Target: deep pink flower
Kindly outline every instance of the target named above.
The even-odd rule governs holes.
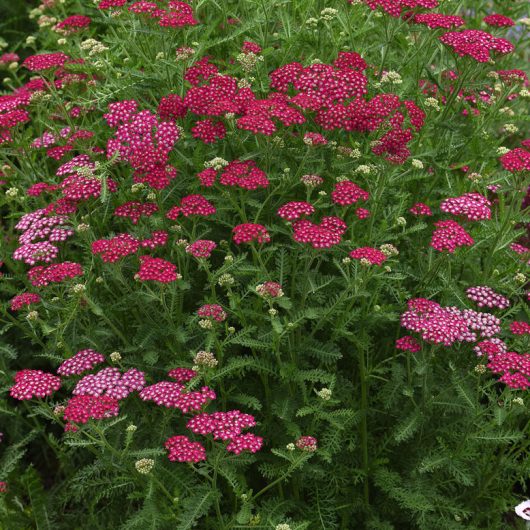
[[[309,452],[315,452],[318,447],[317,439],[311,436],[300,436],[295,443],[296,447],[304,451]]]
[[[523,171],[530,171],[530,151],[526,149],[522,148],[516,148],[506,153],[500,157],[500,161],[504,169],[513,173]]]
[[[420,202],[413,205],[409,210],[413,215],[420,216],[431,216],[433,215],[431,210],[429,206],[425,204]]]
[[[192,442],[188,437],[179,435],[169,438],[164,444],[169,453],[167,458],[172,461],[195,463],[206,460],[206,452],[203,446],[198,442]]]
[[[209,434],[213,434],[214,439],[221,440],[230,440],[241,434],[243,429],[247,429],[256,425],[255,418],[251,415],[242,413],[238,410],[232,410],[225,412],[216,412],[211,414],[203,413],[197,415],[188,421],[186,427],[194,433],[204,435]]]
[[[51,395],[61,387],[61,379],[55,375],[38,370],[30,370],[26,369],[16,373],[14,379],[15,383],[10,389],[10,395],[14,398],[20,400],[28,400],[34,397],[41,398]]]
[[[332,200],[335,204],[343,205],[344,206],[353,204],[360,200],[364,201],[369,199],[369,193],[364,190],[354,183],[347,180],[336,184],[334,189],[331,194]]]
[[[489,26],[496,27],[510,27],[514,25],[514,21],[510,18],[506,16],[498,14],[491,14],[487,16],[482,20]]]
[[[233,240],[236,244],[247,243],[254,241],[256,241],[261,244],[270,242],[271,238],[266,229],[263,225],[252,223],[245,223],[235,226],[233,229]]]
[[[310,215],[314,213],[315,209],[312,205],[306,202],[290,202],[280,207],[277,213],[282,218],[289,221],[298,219],[304,215]]]
[[[199,374],[194,370],[186,368],[177,368],[169,371],[168,373],[169,377],[176,380],[179,383],[184,383],[189,381]]]
[[[269,186],[269,182],[264,172],[256,166],[255,162],[251,161],[244,161],[234,160],[227,165],[222,171],[220,179],[220,183],[225,186],[230,186],[239,187],[248,190],[254,190],[260,188],[266,188]]]
[[[442,212],[450,213],[456,216],[461,216],[471,221],[484,220],[491,219],[491,209],[490,211],[491,202],[485,197],[478,193],[467,193],[459,197],[454,197],[446,199],[441,203],[440,208]]]
[[[375,248],[369,247],[360,247],[350,252],[349,256],[354,259],[361,260],[367,260],[370,264],[374,264],[380,266],[387,260],[387,256],[380,250]]]
[[[202,318],[210,318],[218,322],[224,321],[227,317],[226,313],[220,305],[216,304],[208,304],[200,307],[197,312],[198,316]]]
[[[96,365],[105,361],[105,357],[100,353],[92,349],[86,349],[78,352],[73,356],[66,360],[58,367],[57,372],[59,375],[64,376],[77,375],[92,369]]]
[[[145,373],[133,368],[122,374],[118,368],[108,367],[94,374],[90,374],[83,377],[77,384],[73,392],[74,395],[84,395],[99,396],[104,395],[112,397],[116,399],[123,399],[134,391],[140,391],[145,385]]]
[[[30,71],[39,71],[62,66],[70,59],[69,56],[61,52],[44,54],[37,55],[33,55],[26,58],[22,64]]]
[[[200,391],[185,392],[185,386],[178,382],[163,381],[146,387],[140,392],[140,398],[144,401],[154,401],[157,405],[169,408],[177,408],[184,413],[191,411],[198,411],[205,405],[212,400],[216,398],[215,392],[207,387],[202,387]]]
[[[521,321],[515,321],[510,324],[510,331],[515,335],[529,335],[530,333],[530,326],[527,322]]]
[[[218,245],[213,241],[207,240],[198,240],[191,244],[186,247],[186,253],[187,253],[199,259],[202,258],[202,259],[209,258],[212,252]]]
[[[488,33],[480,30],[461,30],[463,31],[449,32],[444,34],[439,39],[442,43],[451,47],[458,56],[469,56],[479,62],[488,62],[490,59],[490,51],[494,51],[500,54],[506,54],[514,51],[514,45],[505,39],[495,37]]]
[[[125,233],[126,234],[120,234],[108,240],[104,239],[94,241],[91,246],[92,254],[100,255],[103,261],[107,263],[114,263],[127,256],[136,253],[140,246],[139,240],[129,234]]]
[[[442,251],[446,250],[450,253],[454,253],[457,248],[463,246],[471,246],[475,243],[472,238],[457,222],[450,220],[436,222],[435,225],[436,228],[432,236],[431,245],[435,250]]]
[[[114,212],[114,216],[129,218],[133,224],[137,224],[142,216],[149,217],[158,211],[158,206],[154,203],[143,203],[131,201],[123,204],[117,207]]]
[[[32,285],[39,287],[48,285],[51,283],[59,283],[63,281],[83,274],[83,270],[80,264],[71,262],[64,262],[45,266],[38,266],[31,268],[28,272],[28,277]]]
[[[218,140],[224,139],[226,135],[226,128],[222,122],[215,122],[209,119],[197,121],[191,130],[193,137],[202,140],[206,144],[210,144],[214,143]]]
[[[510,306],[510,302],[509,299],[497,293],[489,287],[483,286],[474,286],[476,287],[471,287],[466,290],[467,296],[470,300],[474,301],[480,308],[485,306],[491,308],[498,307],[496,308],[504,309]]]
[[[180,276],[177,272],[177,266],[161,258],[155,258],[151,256],[140,256],[140,268],[135,277],[141,281],[157,281],[163,283],[169,283],[177,280]]]
[[[395,344],[396,348],[397,349],[405,351],[408,351],[412,353],[416,353],[420,351],[421,347],[418,341],[414,337],[410,336],[404,336],[397,340]]]
[[[248,451],[252,453],[255,453],[261,449],[263,444],[263,438],[256,435],[252,433],[246,433],[232,438],[230,442],[226,448],[228,452],[231,452],[237,455],[244,451]]]
[[[26,292],[15,296],[11,299],[10,304],[11,310],[18,311],[24,307],[24,306],[28,307],[32,304],[38,303],[42,300],[39,294]]]
[[[83,424],[87,423],[89,419],[94,419],[98,420],[117,416],[119,412],[119,403],[117,399],[107,396],[101,396],[79,395],[71,398],[68,402],[64,411],[63,417],[66,421]],[[76,430],[76,428],[69,423],[66,430]]]
[[[203,196],[199,194],[194,194],[182,198],[180,206],[176,206],[170,209],[166,216],[169,219],[175,221],[181,213],[185,218],[192,215],[207,216],[213,215],[217,212],[215,206],[211,203]]]
[[[461,26],[465,24],[465,20],[458,16],[454,15],[447,15],[439,13],[421,13],[413,16],[412,21],[416,24],[422,24],[432,29],[441,28],[449,29]]]

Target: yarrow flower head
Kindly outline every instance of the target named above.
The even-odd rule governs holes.
[[[94,419],[98,420],[117,416],[119,412],[119,404],[117,399],[109,396],[78,395],[71,398],[68,402],[65,408],[63,418],[69,422],[65,430],[74,430],[78,429],[71,423],[78,423],[83,424],[87,423],[90,419]]]
[[[296,447],[301,450],[307,452],[315,452],[318,447],[317,439],[311,436],[300,436],[295,443]]]
[[[15,383],[10,389],[10,395],[14,398],[20,400],[29,400],[34,397],[41,398],[51,395],[61,387],[61,379],[55,375],[38,370],[23,370],[16,373],[14,379]]]
[[[136,276],[139,281],[156,281],[162,283],[169,283],[177,280],[181,278],[180,274],[177,273],[177,269],[175,265],[161,258],[155,258],[151,256],[140,256],[140,268]]]
[[[315,209],[312,205],[306,202],[289,202],[282,206],[277,212],[280,217],[286,220],[292,221],[300,218],[305,215],[310,215],[314,213]]]
[[[140,393],[140,398],[144,401],[154,401],[157,405],[169,408],[177,408],[184,413],[191,411],[198,411],[210,401],[215,399],[216,395],[214,391],[207,387],[202,387],[200,391],[186,392],[184,385],[178,382],[163,381],[146,387]]]
[[[265,298],[278,298],[283,296],[283,292],[282,287],[279,283],[270,281],[260,284],[256,287],[256,292],[261,296]]]
[[[340,243],[342,236],[345,232],[347,227],[345,222],[337,217],[330,216],[323,217],[319,225],[313,223],[308,220],[299,220],[293,223],[293,237],[295,241],[303,243],[310,243],[315,248],[329,248]]]
[[[397,349],[414,353],[421,351],[421,347],[418,341],[413,337],[409,335],[402,337],[396,341],[395,345]]]
[[[179,383],[184,383],[188,382],[192,379],[198,375],[198,372],[192,369],[184,368],[177,368],[169,371],[168,373],[169,377],[173,378]]]
[[[206,460],[206,452],[203,446],[198,442],[193,442],[186,436],[179,435],[167,439],[164,445],[168,452],[168,460],[173,461],[195,463]]]
[[[408,330],[418,332],[425,341],[446,346],[450,346],[456,342],[474,339],[474,337],[470,331],[467,321],[458,309],[443,307],[433,301],[419,298],[409,300],[408,305],[408,310],[403,313],[401,317],[401,325]]]
[[[344,206],[353,204],[360,200],[364,201],[369,199],[369,193],[365,191],[353,182],[346,180],[336,184],[334,189],[331,194],[332,200],[334,203]]]
[[[28,307],[32,304],[40,303],[41,299],[40,295],[33,293],[22,293],[12,298],[10,302],[10,308],[14,311],[18,311],[24,307]]]
[[[442,43],[451,47],[458,56],[468,56],[474,59],[478,62],[488,62],[490,59],[490,51],[494,51],[500,54],[506,54],[514,51],[514,45],[506,39],[495,37],[488,33],[480,30],[464,30],[460,31],[446,33],[439,38]]]
[[[527,322],[521,321],[515,321],[510,324],[510,331],[515,335],[530,335],[530,326]]]
[[[62,376],[66,376],[77,375],[92,369],[96,365],[105,361],[105,358],[102,354],[91,349],[86,349],[78,352],[73,356],[63,362],[57,369],[57,373]]]
[[[70,59],[69,56],[61,52],[44,54],[37,55],[33,55],[26,58],[23,63],[24,67],[31,71],[40,71],[63,66],[66,62]]]
[[[442,251],[446,250],[450,253],[454,253],[458,247],[467,246],[471,246],[475,243],[473,239],[457,222],[450,220],[436,222],[435,225],[436,229],[433,233],[431,241],[431,245],[435,250]]]
[[[95,396],[106,395],[118,399],[123,399],[134,391],[139,391],[143,389],[145,385],[145,374],[134,368],[130,369],[122,374],[118,368],[108,367],[95,374],[91,374],[87,375],[80,380],[73,391],[73,395],[88,395]]]
[[[427,205],[423,203],[419,202],[419,203],[414,204],[409,210],[413,215],[418,216],[433,216],[431,208]]]
[[[216,304],[208,304],[200,307],[197,313],[199,317],[212,319],[218,322],[222,322],[227,319],[227,314],[220,305]]]
[[[71,262],[64,262],[49,265],[47,266],[38,266],[34,267],[28,271],[28,276],[31,283],[35,286],[40,287],[49,285],[51,283],[58,283],[62,282],[66,279],[70,279],[83,274],[83,270],[80,264]]]
[[[375,265],[381,266],[387,259],[387,255],[382,251],[378,249],[370,247],[360,247],[350,252],[349,255],[352,259],[363,260],[367,260],[368,263]]]
[[[198,240],[193,243],[187,246],[186,247],[185,252],[193,256],[198,259],[205,259],[210,257],[212,252],[218,245],[213,241],[207,240]]]
[[[263,225],[252,223],[245,223],[235,226],[233,229],[233,240],[236,244],[247,243],[254,241],[256,241],[261,244],[270,242],[271,238],[267,230]]]
[[[474,286],[476,287],[471,287],[466,290],[467,296],[469,299],[477,303],[478,307],[487,307],[492,308],[496,307],[502,309],[504,309],[510,306],[510,301],[505,297],[495,292],[492,288],[484,286]]]
[[[474,221],[491,219],[491,209],[490,211],[491,202],[485,197],[478,193],[467,193],[459,197],[449,198],[441,202],[440,209],[441,211],[455,215],[465,217],[467,220]]]

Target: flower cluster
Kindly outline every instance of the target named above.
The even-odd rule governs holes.
[[[61,387],[61,379],[53,374],[46,373],[40,370],[29,370],[25,369],[16,373],[14,379],[15,383],[10,389],[10,395],[17,400],[29,400],[34,397],[39,398],[43,398],[51,395]]]
[[[77,375],[90,370],[96,365],[105,361],[105,357],[101,354],[91,349],[86,349],[78,352],[73,356],[63,362],[57,369],[57,373],[62,376],[66,376]]]

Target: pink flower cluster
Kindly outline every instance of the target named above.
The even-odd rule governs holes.
[[[530,335],[530,326],[527,322],[521,321],[515,321],[510,324],[510,331],[515,335]]]
[[[58,53],[53,53],[36,55],[32,55],[26,58],[22,64],[30,71],[40,71],[58,67],[63,66],[70,58],[69,56],[61,52],[56,52]]]
[[[252,223],[245,223],[235,226],[233,229],[233,240],[236,244],[249,243],[256,240],[259,244],[268,243],[271,239],[267,229],[263,225]]]
[[[478,193],[467,193],[459,197],[448,198],[443,201],[440,206],[441,211],[455,215],[465,217],[467,220],[474,221],[491,219],[491,209],[490,211],[491,202],[485,197]]]
[[[439,13],[421,13],[413,16],[412,19],[413,23],[425,25],[431,29],[441,28],[450,29],[454,27],[464,26],[465,22],[461,17],[454,15],[447,15]]]
[[[143,203],[131,201],[117,207],[114,212],[114,216],[128,218],[136,225],[142,216],[149,217],[158,211],[158,206],[154,203]]]
[[[217,246],[216,242],[209,240],[198,240],[186,247],[186,253],[191,255],[198,259],[204,259],[209,258],[212,252]]]
[[[241,413],[239,410],[233,410],[226,412],[218,412],[211,414],[202,413],[194,417],[188,421],[187,426],[193,433],[204,435],[213,434],[214,439],[227,440],[231,440],[227,447],[227,451],[239,454],[245,450],[254,453],[261,449],[263,442],[262,438],[251,433],[241,434],[242,430],[256,425],[255,418],[250,415]]]
[[[86,371],[90,370],[96,365],[105,361],[105,357],[100,353],[92,349],[86,349],[78,352],[73,356],[66,360],[58,367],[57,372],[59,375],[64,376],[78,375]]]
[[[216,214],[216,207],[208,201],[205,197],[199,194],[194,195],[189,195],[182,198],[180,206],[175,206],[170,209],[166,215],[167,218],[175,222],[181,213],[185,218],[193,215],[202,216],[210,216]]]
[[[12,298],[10,302],[10,306],[11,310],[15,311],[19,311],[21,309],[25,306],[29,306],[32,304],[40,303],[41,299],[40,295],[34,293],[26,292],[18,295]]]
[[[198,375],[198,372],[192,369],[184,368],[177,368],[169,371],[168,373],[169,377],[173,378],[179,383],[184,383],[189,381]]]
[[[474,337],[469,328],[468,323],[461,311],[453,307],[443,307],[436,302],[421,298],[408,300],[408,310],[403,313],[401,317],[401,325],[408,330],[419,333],[425,341],[446,346],[450,346],[456,342],[474,340]]]
[[[143,389],[145,385],[145,374],[134,368],[130,369],[122,374],[118,368],[108,367],[95,374],[90,374],[83,377],[77,384],[73,392],[74,395],[83,395],[98,396],[105,395],[119,400],[125,398],[134,391],[139,391]]]
[[[484,286],[474,286],[476,287],[471,287],[466,290],[467,296],[469,299],[477,303],[478,307],[487,307],[492,308],[496,307],[502,309],[509,307],[510,303],[509,299],[495,292],[492,288]]]
[[[135,277],[141,281],[156,281],[162,283],[169,283],[175,281],[180,278],[175,265],[161,258],[157,258],[150,256],[140,256],[140,268]]]
[[[484,63],[490,61],[490,51],[494,51],[500,54],[506,54],[514,51],[514,45],[506,39],[495,37],[488,33],[480,30],[464,30],[460,31],[446,33],[439,38],[442,43],[452,48],[456,54],[462,57],[468,56],[474,59],[478,62]]]
[[[428,205],[425,204],[420,202],[415,204],[409,209],[410,213],[411,213],[416,216],[431,216],[433,215],[431,209]]]
[[[109,263],[114,263],[127,256],[136,253],[140,246],[139,240],[129,234],[125,233],[124,234],[120,234],[108,240],[104,239],[93,241],[91,249],[93,254],[97,255],[99,254],[104,262]]]
[[[432,234],[431,245],[435,250],[442,252],[446,250],[450,253],[454,253],[457,248],[464,246],[472,246],[474,242],[473,238],[456,222],[452,220],[447,220],[434,223],[436,228]]]
[[[145,183],[155,189],[164,189],[176,175],[176,169],[169,165],[168,160],[170,151],[179,138],[179,130],[173,122],[159,120],[158,116],[148,111],[137,111],[138,103],[132,99],[108,104],[109,112],[104,117],[109,126],[116,129],[115,136],[107,141],[107,157],[111,158],[118,154],[121,160],[126,160],[135,171],[133,177],[134,181],[138,183]]]
[[[218,322],[221,322],[227,319],[227,314],[220,305],[216,304],[208,304],[200,307],[197,312],[198,316],[202,318],[210,318]]]
[[[405,336],[397,339],[395,345],[397,349],[404,351],[408,351],[412,353],[416,353],[420,351],[421,347],[418,341],[414,337],[410,336]]]
[[[78,395],[71,398],[68,402],[63,413],[63,417],[66,421],[70,422],[83,424],[87,423],[90,419],[94,419],[98,420],[117,416],[119,412],[119,405],[118,400],[109,396]],[[78,428],[70,423],[66,426],[66,430],[74,431]]]
[[[503,167],[507,170],[513,173],[518,172],[526,171],[530,171],[530,150],[520,147],[518,147],[501,156],[500,161]]]
[[[38,370],[30,370],[26,369],[16,373],[14,379],[15,383],[10,389],[10,395],[14,398],[20,400],[29,400],[34,397],[41,398],[51,395],[61,387],[61,379],[55,375]]]
[[[83,270],[80,264],[72,262],[65,262],[48,265],[49,266],[38,266],[31,268],[28,272],[28,277],[33,286],[39,287],[46,286],[52,283],[59,283],[63,281],[83,274]]]
[[[380,266],[387,260],[387,256],[380,250],[375,248],[369,247],[362,247],[352,250],[349,255],[352,259],[361,260],[365,260],[371,264]]]
[[[168,457],[170,461],[173,461],[195,463],[206,460],[206,452],[203,446],[198,442],[192,442],[187,436],[179,435],[178,436],[174,436],[166,440],[165,447],[169,452]]]
[[[530,388],[530,354],[520,354],[516,352],[503,352],[491,357],[487,366],[493,373],[502,374],[499,381],[504,383],[511,388],[516,389],[521,389],[525,390]]]
[[[301,450],[307,452],[314,452],[318,449],[318,444],[317,439],[311,436],[300,436],[295,443],[296,447]]]
[[[299,202],[296,201],[287,203],[278,209],[278,215],[283,219],[290,221],[299,219],[305,215],[311,215],[315,210],[314,206],[309,203],[303,201]]]
[[[214,391],[207,387],[202,387],[200,391],[185,392],[185,386],[178,382],[162,381],[146,387],[140,393],[140,398],[144,401],[154,401],[157,405],[169,408],[177,408],[184,413],[191,411],[198,411],[210,401],[215,399],[216,395]]]
[[[310,243],[315,249],[322,248],[329,248],[340,243],[341,239],[347,228],[346,224],[341,218],[330,216],[322,218],[320,224],[313,223],[308,220],[299,220],[293,223],[293,237],[295,241],[303,243]]]
[[[332,200],[334,203],[344,206],[353,204],[360,200],[365,201],[369,199],[369,193],[365,191],[353,182],[346,180],[347,181],[342,181],[336,184],[334,189],[331,194]]]

